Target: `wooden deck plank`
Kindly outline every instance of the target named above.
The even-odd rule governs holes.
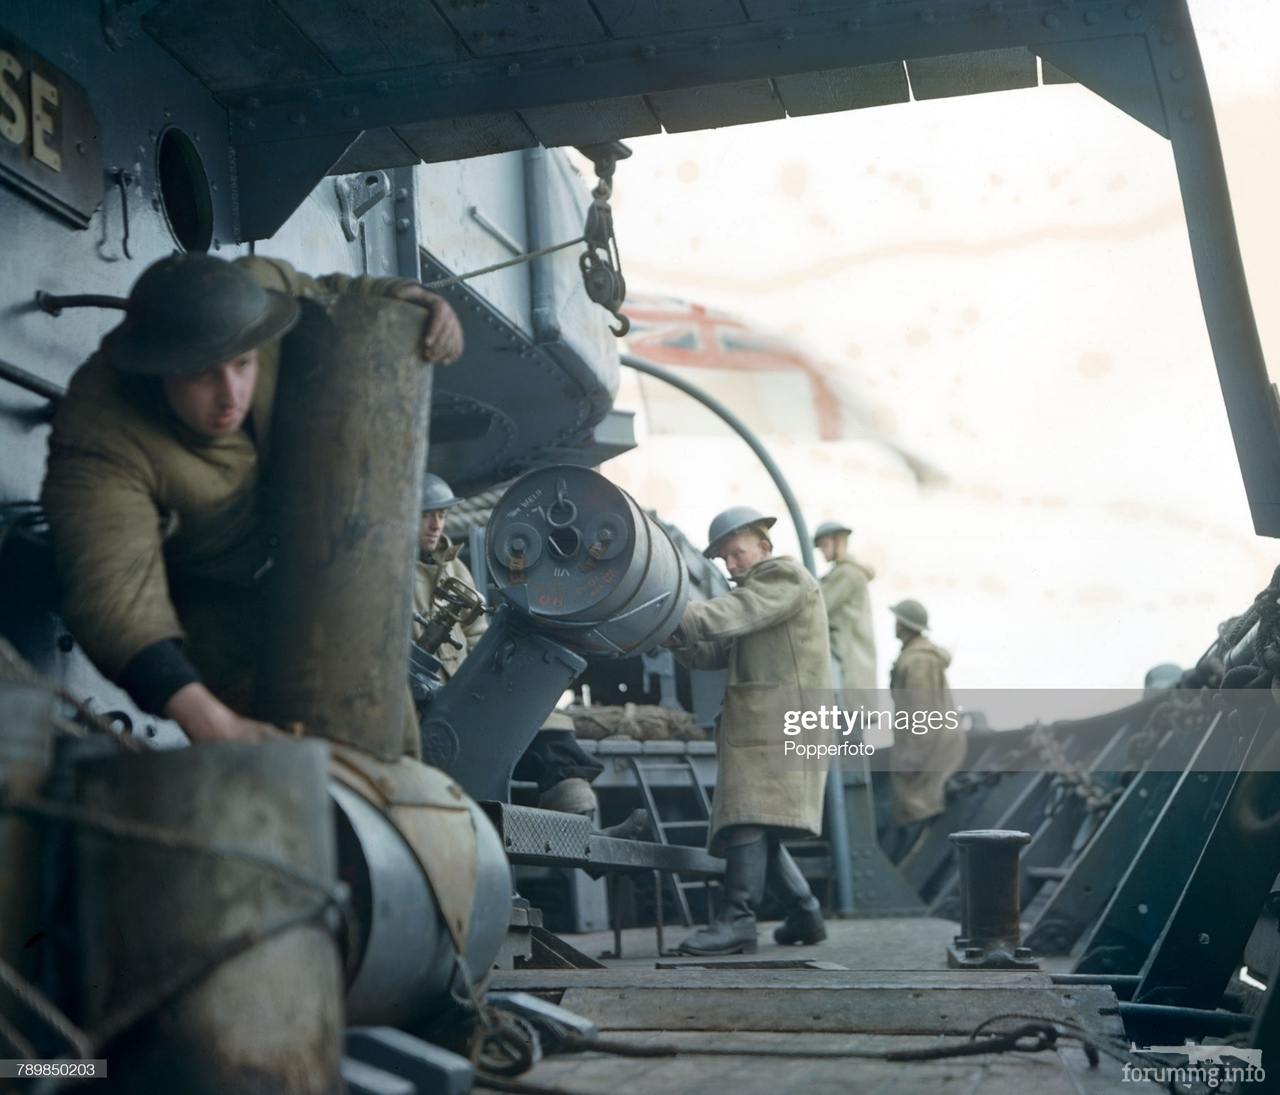
[[[1121,1034],[1119,1018],[1098,1014],[1102,1008],[1115,1005],[1114,997],[1106,990],[1076,988],[1065,994],[1061,989],[913,988],[874,988],[864,991],[813,986],[790,992],[780,988],[718,987],[684,987],[670,990],[638,988],[568,988],[560,999],[561,1006],[589,1017],[605,1030],[807,1031],[966,1035],[986,1017],[1015,1013],[1038,1016],[1053,1021],[1076,1022],[1097,1033]]]
[[[1037,971],[913,970],[882,970],[736,969],[731,966],[713,969],[697,968],[655,970],[635,968],[521,970],[495,972],[490,983],[491,988],[530,991],[576,988],[623,988],[665,990],[702,989],[784,990],[817,989],[861,991],[891,990],[976,989],[990,990],[1053,989],[1050,975]]]
[[[1048,971],[978,971],[945,969],[945,946],[957,928],[951,921],[926,919],[830,921],[830,939],[813,948],[782,948],[771,943],[768,925],[761,925],[760,948],[750,961],[824,962],[835,968],[734,967],[740,956],[711,965],[656,969],[657,947],[652,928],[624,931],[624,958],[601,970],[525,970],[495,972],[489,987],[540,993],[595,1021],[609,1040],[690,1047],[714,1045],[731,1049],[780,1047],[812,1053],[840,1049],[884,1051],[963,1039],[987,1016],[1017,1013],[1082,1024],[1099,1043],[1117,1049],[1122,1029],[1117,1017],[1098,1014],[1101,1008],[1114,1008],[1115,998],[1105,988],[1053,985]],[[1121,1082],[1121,1063],[1105,1054],[1097,1070],[1090,1068],[1079,1045],[1065,1043],[1055,1053],[994,1055],[929,1062],[903,1062],[807,1056],[783,1059],[740,1054],[641,1059],[585,1054],[546,1059],[522,1079],[575,1095],[655,1095],[687,1091],[764,1095],[796,1091],[811,1095],[855,1091],[863,1095],[1097,1095],[1120,1091],[1151,1095],[1157,1089]],[[583,951],[592,955],[612,944],[608,933],[569,937]]]
[[[780,1092],[803,1091],[808,1095],[855,1091],[864,1095],[958,1095],[981,1092],[985,1095],[1081,1095],[1074,1076],[1055,1053],[1019,1054],[928,1062],[891,1062],[862,1060],[776,1059],[757,1057],[690,1057],[658,1062],[590,1054],[575,1062],[565,1057],[544,1061],[524,1079],[574,1093],[612,1093],[622,1091],[643,1095],[683,1091],[731,1091],[736,1095],[775,1095]],[[1099,1091],[1116,1091],[1120,1084],[1119,1066],[1113,1062],[1098,1069]],[[1144,1090],[1138,1084],[1135,1095]]]

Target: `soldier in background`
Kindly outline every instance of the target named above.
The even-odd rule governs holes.
[[[817,581],[795,559],[773,556],[768,532],[776,520],[747,507],[735,507],[721,513],[711,522],[705,556],[723,559],[736,588],[713,599],[688,604],[679,630],[666,642],[691,669],[729,669],[729,679],[716,730],[717,777],[709,835],[710,851],[725,857],[724,908],[714,922],[681,942],[679,951],[697,956],[753,952],[757,949],[755,911],[769,882],[786,909],[785,922],[773,933],[777,943],[815,944],[826,937],[820,906],[782,841],[786,837],[821,835],[826,765],[816,762],[802,769],[779,769],[772,754],[778,728],[770,719],[769,698],[774,689],[830,690],[831,658],[826,615]]]
[[[891,829],[887,843],[890,858],[897,862],[906,857],[921,836],[930,820],[944,812],[947,780],[960,768],[967,750],[963,732],[942,727],[922,733],[895,727],[893,752]],[[946,674],[951,655],[924,636],[928,628],[928,613],[920,602],[908,599],[890,607],[896,619],[896,634],[903,647],[891,670],[890,685],[896,712],[954,712],[954,704]]]
[[[262,739],[273,729],[249,716],[261,633],[259,579],[271,567],[271,546],[258,520],[258,483],[268,453],[283,339],[299,315],[297,299],[333,293],[384,296],[424,306],[423,359],[446,364],[460,356],[464,339],[456,316],[445,301],[410,279],[329,275],[313,280],[281,260],[249,256],[230,262],[200,252],[169,256],[149,266],[131,289],[124,321],[105,335],[96,353],[76,371],[54,417],[42,502],[48,517],[67,625],[99,671],[120,685],[143,711],[174,719],[193,743]],[[418,741],[407,726],[405,750],[417,752]]]
[[[868,584],[875,577],[871,566],[856,561],[848,553],[849,528],[832,521],[819,526],[814,535],[814,543],[831,567],[819,581],[828,617],[832,654],[839,668],[839,686],[845,689],[874,690],[876,686],[876,654]]]
[[[415,619],[412,636],[415,643],[423,637],[424,625],[418,617],[431,618],[433,594],[442,578],[452,577],[475,591],[476,583],[465,563],[458,557],[461,545],[452,543],[444,531],[447,510],[461,501],[441,477],[427,472],[422,482],[419,536],[419,557],[415,570],[413,600]],[[452,678],[462,661],[475,646],[487,628],[487,620],[483,613],[464,629],[455,623],[449,641],[441,644],[435,655],[441,664],[441,677],[445,682]]]

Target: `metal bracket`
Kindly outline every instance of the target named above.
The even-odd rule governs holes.
[[[387,174],[383,171],[372,171],[336,177],[334,183],[339,208],[341,228],[348,242],[354,242],[359,235],[358,222],[390,193],[390,185]]]
[[[236,240],[242,242],[271,238],[361,134],[357,131],[259,143],[234,145],[232,151],[233,181],[233,206],[236,217]]]

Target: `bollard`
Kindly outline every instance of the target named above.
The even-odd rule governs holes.
[[[272,567],[265,577],[264,653],[258,673],[256,714],[281,726],[298,721],[306,732],[358,747],[386,761],[417,750],[417,725],[407,686],[414,562],[417,556],[418,499],[426,452],[430,371],[420,358],[421,332],[427,313],[417,305],[371,296],[344,296],[303,302],[300,322],[283,343],[281,376],[275,398],[263,518],[273,542]]]
[[[338,1095],[343,1024],[342,977],[331,921],[334,910],[316,888],[284,876],[292,872],[336,893],[334,830],[327,788],[328,748],[316,741],[275,741],[257,745],[226,744],[84,761],[75,766],[77,807],[101,823],[74,825],[83,1025],[100,1036],[124,1028],[99,1048],[111,1067],[103,1092],[182,1092],[188,1095]],[[190,841],[263,857],[284,871],[224,854],[211,855],[122,835],[119,827],[134,824],[171,834],[171,841]]]
[[[1021,848],[1031,840],[1028,833],[1009,830],[974,830],[954,833],[948,838],[956,846],[959,860],[961,919],[959,932],[948,949],[948,964],[954,968],[1033,969],[1040,968],[1030,949],[1021,945],[1019,860]]]

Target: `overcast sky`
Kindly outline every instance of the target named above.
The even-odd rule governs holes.
[[[929,607],[938,640],[953,650],[952,684],[961,687],[1132,687],[1158,661],[1192,662],[1213,638],[1218,621],[1245,608],[1280,559],[1275,543],[1253,535],[1200,308],[1169,144],[1080,86],[1056,86],[630,141],[636,155],[620,167],[615,186],[617,228],[629,286],[722,307],[797,339],[866,407],[871,421],[947,473],[947,485],[923,491],[892,453],[868,441],[810,441],[812,410],[801,389],[787,388],[783,416],[795,429],[768,439],[813,523],[832,517],[854,525],[854,554],[872,563],[883,681],[895,648],[887,605],[901,596],[915,596]],[[1277,162],[1280,133],[1280,61],[1273,51],[1280,15],[1267,0],[1193,0],[1262,333],[1272,361],[1280,352]],[[778,512],[779,498],[748,452],[712,424],[694,434],[662,434],[665,399],[648,391],[652,430],[646,427],[644,397],[629,380],[618,403],[641,411],[642,446],[604,469],[700,542],[712,514],[739,502]],[[742,398],[778,405],[777,392],[743,389]],[[784,529],[778,548],[795,553],[795,535]]]

